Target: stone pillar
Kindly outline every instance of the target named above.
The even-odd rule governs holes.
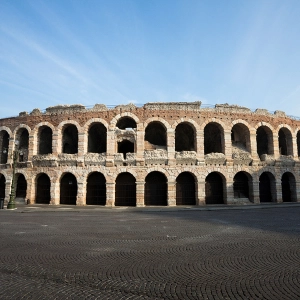
[[[4,202],[7,204],[8,203],[10,198],[11,186],[12,182],[11,181],[11,177],[7,178],[6,177],[5,190],[5,197]]]
[[[197,201],[198,200],[196,204],[202,206],[202,205],[206,205],[205,198],[205,181],[201,180],[202,181],[198,181],[198,189],[197,187],[198,193],[198,197]]]
[[[175,157],[175,130],[173,129],[168,129],[167,132],[167,147],[168,163],[169,165],[173,165],[176,164]]]
[[[145,206],[144,201],[145,186],[145,182],[143,181],[137,181],[136,184],[136,206],[139,207],[143,207]]]
[[[168,198],[167,200],[168,206],[176,206],[176,183],[175,181],[171,181],[170,183],[170,181],[167,183],[168,187]]]
[[[78,134],[78,155],[79,157],[84,155],[85,151],[84,153],[85,141],[85,134],[81,132],[79,133]]]
[[[25,202],[26,204],[28,200],[28,204],[32,204],[36,203],[36,182],[35,178],[29,178],[31,179],[27,180],[27,188]]]
[[[227,180],[225,190],[223,193],[224,202],[225,204],[229,204],[234,203],[234,188],[233,186],[234,182],[232,178],[229,179],[231,180]]]
[[[257,153],[257,148],[256,133],[251,133],[250,136],[250,142],[251,152],[251,156],[253,160],[260,160],[260,159]]]
[[[296,192],[297,202],[300,202],[300,183],[298,180],[296,183]]]
[[[233,161],[232,156],[232,149],[231,134],[231,130],[225,130],[224,128],[224,141],[225,155],[227,162],[228,165],[232,165]]]
[[[298,153],[297,140],[297,136],[292,135],[292,141],[293,153],[294,159],[298,160],[299,159],[298,157]]]
[[[282,190],[281,181],[280,179],[278,183],[276,180],[276,189],[277,201],[275,202],[280,203],[284,202],[283,201],[282,196]]]
[[[60,182],[58,181],[53,181],[51,182],[50,193],[51,197],[50,201],[50,205],[59,205],[60,203]]]
[[[28,152],[27,161],[32,161],[33,151],[34,137],[33,135],[29,135],[28,144]]]
[[[114,207],[115,205],[115,182],[107,182],[106,185],[106,206],[109,207]]]
[[[85,180],[82,182],[77,182],[77,188],[78,186],[77,192],[77,196],[76,205],[78,206],[82,206],[86,205],[86,182]]]
[[[114,154],[116,153],[115,136],[115,131],[114,127],[109,126],[108,130],[107,131],[107,149],[106,162],[106,166],[113,166],[114,164]]]
[[[260,202],[259,187],[259,181],[254,181],[253,179],[253,203],[255,204],[259,204]]]
[[[275,159],[279,159],[280,155],[279,148],[278,133],[279,132],[275,132],[275,134],[273,131],[273,141],[274,153],[274,157]]]
[[[200,130],[196,132],[197,153],[197,159],[200,164],[204,164],[204,130]]]
[[[53,155],[57,156],[58,154],[62,152],[61,145],[61,141],[62,137],[60,136],[59,135],[57,131],[55,131],[54,133],[53,131],[52,138],[52,151]]]
[[[144,130],[142,124],[137,124],[136,142],[136,155],[137,165],[144,165],[144,143]]]
[[[13,161],[13,152],[15,148],[14,138],[10,137],[9,140],[8,155],[7,160],[7,164],[8,164],[12,165]]]

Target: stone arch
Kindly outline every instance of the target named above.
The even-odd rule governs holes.
[[[264,159],[264,155],[274,155],[273,133],[273,129],[268,123],[267,125],[263,124],[259,125],[261,126],[256,126],[256,139],[257,153],[261,160]]]
[[[292,132],[290,126],[286,125],[280,125],[278,128],[278,138],[279,150],[279,154],[282,155],[288,156],[289,155],[293,156],[293,141]]]
[[[8,160],[9,144],[10,135],[9,134],[5,129],[1,129],[3,130],[0,130],[0,164],[6,164]]]
[[[112,126],[116,127],[116,125],[119,119],[123,117],[129,117],[133,119],[136,123],[137,125],[140,121],[139,119],[135,114],[128,112],[124,112],[122,113],[117,115],[112,119],[110,123]]]
[[[9,135],[11,138],[13,135],[13,133],[9,127],[5,126],[0,126],[0,133],[2,131],[6,131]]]
[[[19,129],[15,130],[15,141],[18,141],[18,144],[15,145],[15,147],[18,151],[18,154],[17,161],[21,162],[25,162],[28,160],[29,148],[29,135],[30,131],[28,131],[28,128],[31,129],[27,126],[21,126],[21,125],[17,127]]]
[[[160,117],[150,117],[152,118],[148,118],[143,124],[144,124],[144,128],[145,130],[147,126],[151,123],[155,121],[158,122],[162,123],[164,126],[166,131],[172,129],[171,125],[164,119]]]
[[[52,153],[52,138],[53,134],[55,131],[55,127],[49,122],[41,122],[37,124],[32,131],[32,133],[34,137],[33,150],[33,154],[45,154]],[[47,139],[46,137],[48,146],[46,148],[49,150],[47,151],[40,151],[43,152],[48,152],[46,153],[40,153],[39,149],[41,140],[40,134],[42,129],[47,127],[50,128],[52,132],[51,135],[51,140],[49,136]]]
[[[64,128],[65,125],[67,125],[71,124],[76,126],[78,131],[78,133],[82,133],[82,128],[77,121],[73,120],[64,120],[66,121],[62,121],[57,127],[57,130],[60,131]]]
[[[291,172],[284,172],[282,175],[281,179],[282,195],[282,201],[285,202],[297,202],[297,201],[296,180],[294,174]]]
[[[87,129],[88,141],[88,147],[87,152],[92,153],[105,153],[107,150],[107,128],[103,123],[99,122],[91,122],[93,123],[89,123],[89,125]]]
[[[14,129],[13,133],[14,139],[16,139],[16,135],[19,130],[19,129],[23,129],[23,128],[27,130],[29,135],[31,133],[31,129],[28,125],[24,124],[21,124],[19,125]]]
[[[233,184],[234,198],[237,199],[248,199],[253,202],[253,178],[248,172],[241,170],[234,175],[233,180]]]
[[[163,148],[166,150],[167,144],[167,129],[162,122],[158,121],[154,121],[149,123],[148,124],[145,128],[145,133],[144,137],[145,145],[145,150],[153,150]]]
[[[137,128],[137,124],[135,120],[132,118],[128,116],[124,116],[124,117],[119,118],[116,124],[116,127],[119,129],[124,130],[128,128],[136,129]]]
[[[204,135],[204,154],[217,153],[221,153],[225,154],[225,137],[224,128],[226,127],[222,127],[221,123],[217,122],[213,121],[215,122],[208,122],[203,129]]]
[[[107,121],[101,118],[93,118],[91,119],[90,119],[86,122],[82,128],[82,129],[86,135],[88,132],[88,131],[93,124],[96,123],[101,123],[107,130],[109,126],[110,125],[106,122]]]
[[[60,180],[60,204],[76,205],[77,196],[78,188],[78,184],[77,179],[75,175],[69,172],[65,172],[61,175]]]
[[[300,156],[300,130],[297,130],[296,136],[297,148],[297,154],[299,158]]]
[[[36,175],[35,183],[36,191],[36,198],[35,202],[41,204],[50,204],[51,196],[50,189],[51,191],[51,181],[49,176],[45,173],[40,173]]]
[[[196,129],[194,125],[188,122],[183,122],[179,123],[175,128],[175,151],[179,152],[184,151],[195,151],[197,150],[196,145],[197,145],[196,140]]]
[[[87,177],[86,194],[86,204],[89,205],[106,205],[106,180],[105,175],[97,171],[93,172],[90,172]]]
[[[184,171],[179,174],[176,179],[176,205],[196,205],[196,192],[197,180],[196,176],[192,173],[188,171]]]
[[[117,175],[115,183],[115,206],[136,206],[136,178],[131,174],[127,172],[122,172]]]
[[[62,141],[62,147],[61,149],[62,153],[70,154],[74,154],[78,153],[78,147],[79,133],[77,128],[74,124],[70,123],[66,123],[62,129],[62,133],[61,137]]]
[[[168,190],[167,181],[167,177],[161,172],[157,171],[153,171],[148,173],[145,179],[145,194],[144,199],[146,207],[147,206],[151,205],[152,206],[166,206],[168,202],[167,201]]]
[[[239,119],[232,121],[232,126],[233,126],[237,124],[241,124],[245,125],[248,129],[250,134],[255,134],[255,128],[251,126],[248,122],[242,119]]]
[[[259,179],[259,192],[260,202],[276,202],[277,198],[276,185],[276,177],[270,172],[266,170],[265,170],[260,174]]]
[[[233,122],[233,125],[231,129],[231,137],[232,151],[233,153],[237,152],[238,153],[242,151],[243,152],[247,152],[251,153],[251,149],[250,132],[249,125],[245,122],[239,122],[235,121],[237,122]]]
[[[15,196],[16,202],[19,202],[24,203],[27,195],[28,180],[23,173],[24,172],[17,172],[15,176]]]
[[[226,195],[226,180],[225,176],[221,173],[217,171],[213,171],[213,172],[208,173],[205,179],[205,203],[208,204],[223,204],[225,203]]]

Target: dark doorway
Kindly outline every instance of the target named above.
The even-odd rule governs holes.
[[[27,186],[27,182],[23,174],[17,174],[16,176],[17,180],[16,189],[16,198],[20,198],[24,199],[26,198]]]
[[[6,180],[4,176],[5,175],[0,174],[0,200],[1,198],[3,199],[5,198],[5,194]]]
[[[28,129],[21,128],[23,129],[20,129],[17,136],[17,140],[19,140],[19,144],[18,144],[17,148],[19,151],[18,161],[21,162],[26,162],[28,159],[28,152],[29,138],[29,134],[27,130]]]
[[[42,126],[39,130],[39,148],[38,152],[40,155],[53,153],[52,152],[52,130],[50,127],[46,126]]]
[[[77,195],[77,181],[74,175],[70,173],[66,173],[61,179],[60,186],[60,204],[76,205]]]
[[[78,153],[78,131],[76,126],[72,124],[70,124],[66,126],[63,131],[62,144],[62,149],[63,153],[70,154],[74,154]]]
[[[205,154],[214,153],[224,153],[224,143],[223,139],[224,137],[223,128],[218,124],[213,122],[208,124],[207,124],[204,129],[204,152]]]
[[[104,125],[100,123],[97,123],[92,125],[89,129],[88,136],[88,152],[93,153],[105,153],[106,151],[107,130]]]
[[[50,182],[50,178],[45,174],[41,174],[37,179],[37,184],[36,199],[36,203],[41,204],[50,204],[51,195],[50,194],[50,189],[51,185]]]
[[[125,160],[126,158],[126,154],[129,153],[134,153],[134,143],[131,142],[127,140],[122,140],[124,141],[118,142],[118,153],[123,153],[123,156]]]
[[[234,191],[234,198],[249,198],[249,180],[247,175],[243,172],[238,172],[234,177],[234,181],[233,185]]]
[[[1,131],[0,136],[0,151],[1,151],[0,155],[1,159],[0,162],[1,164],[5,164],[7,163],[9,143],[9,134],[5,131]]]
[[[155,171],[150,173],[146,176],[145,183],[145,205],[160,206],[166,206],[167,204],[167,180],[164,174],[161,173],[157,171]]]
[[[279,151],[281,155],[293,155],[292,142],[292,136],[290,132],[287,128],[281,128],[279,131],[279,135],[278,139],[279,143]]]
[[[115,206],[136,206],[136,181],[133,175],[129,173],[126,172],[124,173],[119,174],[116,180],[115,193]]]
[[[193,128],[190,124],[186,123],[181,123],[176,127],[175,134],[175,151],[181,152],[182,151],[195,151],[195,133]]]
[[[146,128],[145,133],[145,140],[154,145],[163,146],[167,146],[167,133],[165,128],[160,122],[154,121],[155,122],[151,122]]]
[[[206,177],[205,184],[205,200],[206,204],[224,204],[223,189],[223,179],[221,175],[216,172],[212,172]]]
[[[264,154],[271,155],[274,153],[273,150],[273,136],[272,132],[268,127],[264,126],[260,126],[257,130],[256,132],[257,152],[259,156],[259,157]]]
[[[300,131],[298,131],[297,136],[297,149],[298,157],[300,157]]]
[[[235,124],[232,128],[231,132],[231,136],[232,146],[242,150],[250,152],[250,133],[248,128],[246,125],[239,123],[241,124]]]
[[[87,189],[86,204],[89,205],[106,205],[106,180],[103,174],[102,174],[98,172],[93,172],[95,173],[90,174],[87,181]]]
[[[136,124],[135,120],[129,117],[123,117],[119,119],[116,125],[119,129],[125,130],[127,128],[135,128],[137,127]]]
[[[292,202],[297,201],[296,190],[296,183],[295,178],[293,174],[289,172],[287,172],[282,175],[281,183],[282,189],[282,198],[283,202]]]
[[[272,174],[268,172],[263,172],[259,178],[259,188],[260,202],[270,202],[275,201],[272,191],[272,180],[274,185],[275,185],[274,178]]]
[[[191,173],[187,172],[183,172],[177,177],[176,182],[176,205],[196,205],[195,182],[194,176]]]

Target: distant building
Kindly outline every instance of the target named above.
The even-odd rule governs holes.
[[[5,202],[9,199],[12,177],[12,154],[14,149],[18,150],[18,159],[16,171],[16,193],[17,201],[26,201],[30,203],[119,206],[186,205],[195,205],[273,202],[293,202],[300,201],[300,171],[299,167],[300,145],[300,120],[286,116],[284,112],[276,111],[274,114],[260,108],[253,112],[247,108],[227,104],[201,108],[201,101],[191,103],[148,103],[139,108],[132,104],[120,105],[110,109],[98,103],[90,110],[81,105],[47,107],[45,113],[36,108],[29,114],[24,112],[15,117],[0,120],[0,198],[5,196]]]

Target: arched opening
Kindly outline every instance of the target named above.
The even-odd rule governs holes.
[[[50,127],[46,126],[43,126],[39,128],[38,145],[39,145],[38,154],[43,155],[52,153],[52,130]]]
[[[89,129],[88,134],[88,152],[93,153],[105,153],[106,151],[107,135],[107,131],[106,127],[102,124],[101,123],[97,123],[92,125]]]
[[[131,142],[127,140],[122,140],[124,141],[118,142],[118,153],[123,153],[124,159],[126,159],[126,154],[129,153],[134,153],[134,143]]]
[[[195,132],[192,126],[188,123],[184,122],[185,123],[181,123],[176,127],[175,132],[175,151],[179,152],[184,151],[194,151],[196,150],[195,145]]]
[[[50,192],[51,183],[50,182],[50,178],[45,174],[40,174],[37,178],[36,186],[37,190],[36,191],[36,203],[41,204],[50,204],[51,195]]]
[[[224,185],[222,176],[218,173],[216,172],[212,172],[206,177],[205,182],[205,200],[206,204],[224,204]]]
[[[0,199],[5,199],[5,192],[6,184],[6,180],[4,175],[0,173]]]
[[[250,134],[249,130],[247,126],[243,124],[236,124],[232,127],[231,134],[231,139],[233,151],[234,154],[235,150],[238,154],[241,150],[243,152],[245,151],[250,153],[251,151],[250,138]]]
[[[24,202],[26,197],[27,189],[27,182],[23,174],[16,174],[16,202]]]
[[[276,202],[276,186],[275,177],[269,172],[264,172],[260,175],[259,180],[259,188],[260,202]]]
[[[18,145],[16,145],[17,150],[19,150],[18,155],[19,153],[18,160],[20,162],[26,162],[28,159],[28,152],[29,138],[29,134],[26,128],[20,128],[16,136],[16,140],[19,141]]]
[[[145,181],[145,205],[158,206],[166,206],[167,204],[167,180],[165,176],[165,175],[160,172],[156,171],[153,171],[146,176]]]
[[[117,128],[124,130],[128,128],[136,128],[137,126],[135,120],[129,117],[123,117],[119,119],[116,125]]]
[[[224,131],[220,124],[213,122],[211,122],[206,125],[204,129],[204,154],[215,153],[221,153],[225,154],[224,139]]]
[[[285,156],[289,155],[293,155],[292,140],[292,136],[290,131],[286,128],[281,128],[279,131],[278,139],[279,143],[279,151],[280,155],[285,155]]]
[[[297,200],[296,187],[296,183],[295,178],[293,174],[289,172],[287,172],[282,175],[281,183],[282,189],[282,198],[283,202],[296,202]]]
[[[5,164],[7,163],[9,147],[9,135],[6,131],[2,130],[0,133],[0,152],[1,150],[0,157],[0,162],[1,164]]]
[[[72,124],[69,124],[65,126],[63,130],[62,143],[62,152],[68,154],[74,154],[78,153],[78,131],[76,126]]]
[[[194,177],[191,173],[187,172],[183,172],[177,177],[176,182],[176,205],[196,205],[196,198],[195,179]]]
[[[250,175],[245,172],[241,171],[242,172],[239,172],[235,175],[233,180],[234,180],[233,186],[234,192],[234,197],[235,199],[246,198],[250,199],[250,191],[251,181]]]
[[[257,152],[260,158],[263,154],[269,155],[273,155],[274,154],[273,139],[273,134],[271,130],[271,129],[266,126],[261,126],[257,129],[256,133],[257,151]]]
[[[297,147],[298,157],[300,157],[300,131],[298,131],[297,134]]]
[[[76,178],[73,174],[69,173],[65,173],[61,179],[60,184],[60,204],[76,205],[77,195],[77,182]]]
[[[103,174],[102,174],[98,172],[93,172],[88,176],[87,183],[87,187],[86,204],[89,205],[106,205],[106,180]]]
[[[117,178],[116,177],[115,198],[115,205],[118,206],[136,206],[136,181],[135,177],[131,174],[127,172],[126,172],[119,174]]]
[[[165,127],[160,122],[156,121],[149,123],[145,130],[145,141],[149,142],[151,144],[158,146],[162,146],[166,147],[167,145],[167,132]]]

